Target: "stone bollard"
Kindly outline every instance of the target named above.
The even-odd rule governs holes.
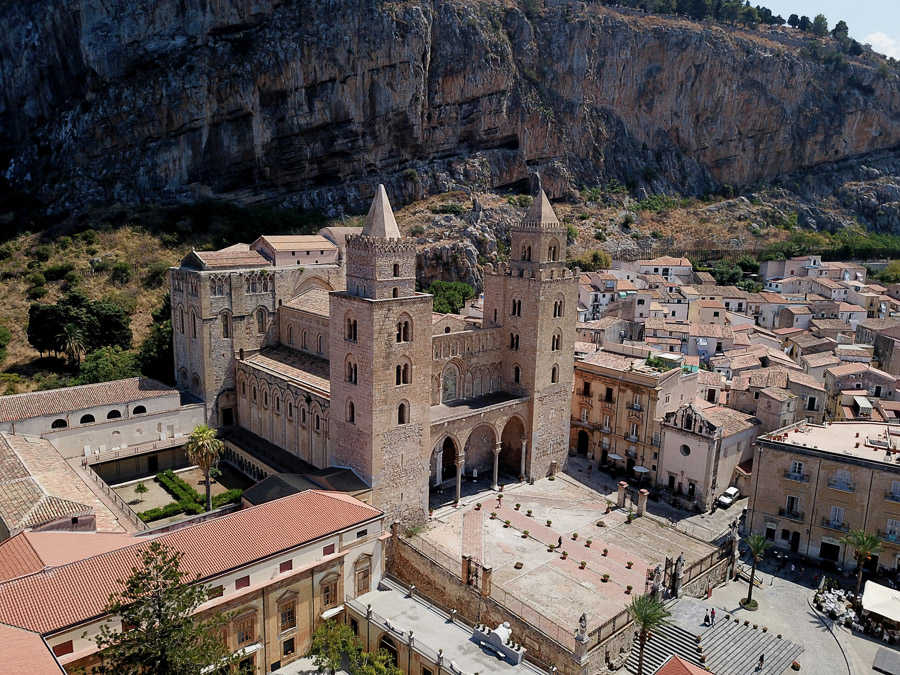
[[[618,483],[617,506],[620,508],[624,508],[625,504],[626,494],[626,490],[629,484],[625,481],[621,481]]]
[[[639,490],[639,494],[637,508],[637,514],[642,515],[645,513],[649,492],[648,490],[643,488]]]

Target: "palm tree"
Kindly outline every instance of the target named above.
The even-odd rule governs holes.
[[[71,323],[67,323],[63,327],[58,337],[58,339],[71,364],[76,365],[80,364],[80,357],[84,349],[84,342],[82,333],[78,326]]]
[[[762,535],[758,534],[752,534],[744,540],[751,554],[752,560],[752,565],[747,598],[740,604],[748,606],[752,606],[752,595],[755,579],[755,572],[758,564],[763,558],[767,549],[773,544]]]
[[[856,529],[850,531],[846,536],[842,538],[841,542],[854,550],[857,564],[857,573],[856,596],[860,595],[861,584],[865,561],[870,559],[872,555],[877,554],[881,551],[882,546],[880,540],[876,535],[867,533],[862,529]]]
[[[210,472],[217,464],[224,447],[223,443],[216,437],[216,431],[206,425],[198,425],[192,432],[186,445],[186,450],[189,460],[203,471],[205,479],[206,499],[206,511],[211,510],[212,506],[211,495]]]
[[[627,610],[639,630],[639,657],[637,675],[643,675],[644,656],[645,644],[653,631],[668,623],[668,618],[670,614],[661,601],[649,595],[641,595],[633,598]]]

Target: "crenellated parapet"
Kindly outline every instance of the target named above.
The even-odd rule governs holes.
[[[414,239],[410,238],[388,239],[360,234],[358,235],[348,235],[346,238],[346,245],[348,252],[351,250],[373,255],[377,254],[398,255],[407,255],[416,253],[416,244]]]

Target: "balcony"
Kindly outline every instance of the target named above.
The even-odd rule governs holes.
[[[615,409],[615,400],[604,399],[601,401],[601,405],[605,408]]]
[[[883,540],[887,542],[895,544],[900,543],[900,535],[896,532],[889,532],[881,530],[878,530],[878,536]]]
[[[652,439],[651,441],[651,445],[656,447],[660,447],[661,441],[660,437],[655,435]]]
[[[885,499],[891,501],[900,502],[900,493],[889,491],[885,493]]]
[[[608,426],[602,426],[601,428],[601,432],[605,433],[609,433],[611,432],[611,428]]]
[[[792,520],[803,522],[805,514],[802,512],[798,512],[790,511],[785,508],[779,508],[778,515]]]
[[[639,402],[634,402],[628,406],[630,409],[636,411],[640,411],[642,410],[642,406]]]
[[[634,434],[625,434],[624,438],[628,441],[631,442],[638,442],[638,435]]]
[[[809,474],[787,471],[783,474],[786,479],[798,482],[809,482],[810,478]]]
[[[854,483],[844,481],[832,480],[828,480],[828,486],[829,488],[845,492],[849,492],[851,493],[856,491],[856,487]]]
[[[847,532],[849,529],[849,525],[844,522],[835,522],[828,518],[823,517],[821,520],[821,525],[822,527],[842,532]]]

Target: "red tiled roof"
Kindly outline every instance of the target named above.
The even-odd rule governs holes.
[[[349,496],[325,491],[308,490],[303,492],[158,536],[155,540],[183,553],[181,569],[191,577],[196,576],[203,580],[296,547],[379,516],[382,512]],[[0,583],[0,621],[47,634],[101,615],[110,595],[121,589],[119,581],[128,577],[140,554],[153,540],[146,541],[23,577]]]
[[[701,668],[673,654],[656,672],[655,675],[709,675],[710,671]]]
[[[5,675],[37,675],[64,674],[65,672],[40,634],[17,627],[0,623],[0,658],[3,664],[2,671]]]
[[[120,404],[176,393],[177,390],[152,379],[143,376],[119,380],[57,389],[4,396],[0,396],[0,422],[14,421],[84,409],[103,405]]]
[[[0,543],[0,582],[40,571],[44,568],[58,566],[91,556],[110,551],[135,543],[133,535],[121,533],[50,531],[43,532],[25,531]]]

